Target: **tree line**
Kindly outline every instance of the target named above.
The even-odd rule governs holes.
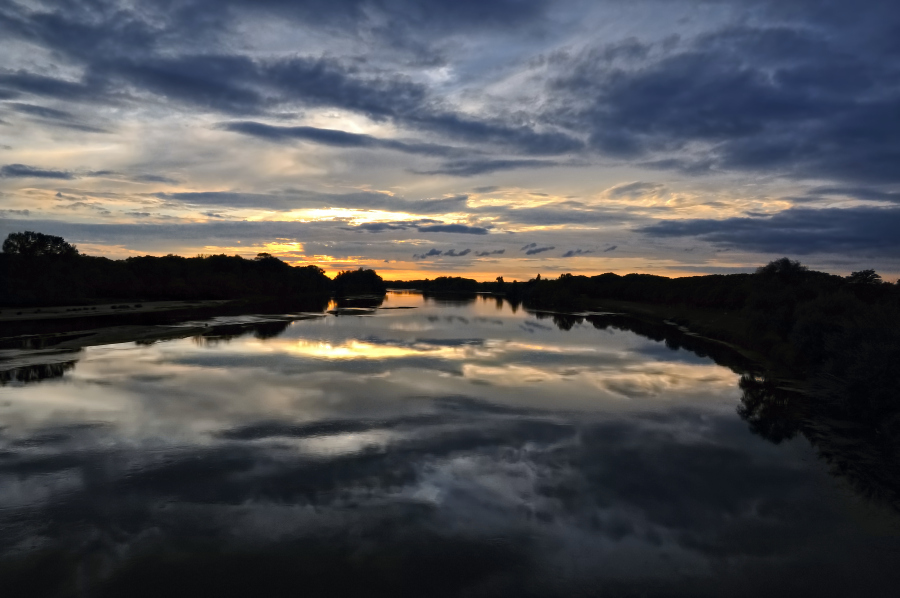
[[[4,242],[0,256],[0,305],[18,306],[62,305],[124,300],[279,299],[311,296],[357,294],[384,294],[384,281],[373,269],[343,270],[331,280],[318,265],[292,266],[269,254],[261,253],[252,259],[225,255],[186,257],[171,255],[161,257],[145,256],[117,260],[81,254],[77,248],[60,237],[29,231],[10,234]]]

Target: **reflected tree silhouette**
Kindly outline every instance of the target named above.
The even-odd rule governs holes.
[[[439,293],[435,294],[427,292],[423,292],[423,297],[428,301],[434,302],[435,304],[440,305],[454,306],[455,305],[462,306],[471,304],[477,301],[478,295],[474,293],[463,293],[443,294]]]
[[[738,383],[742,391],[741,403],[736,410],[741,418],[747,421],[752,432],[776,444],[794,438],[801,429],[802,410],[797,407],[801,403],[796,396],[791,397],[789,393],[778,388],[774,380],[766,377],[748,373],[743,375]]]
[[[595,315],[585,316],[532,312],[539,319],[551,319],[560,330],[571,330],[576,323],[587,320],[598,330],[615,329],[628,331],[659,342],[674,350],[682,348],[702,357],[707,357],[741,375],[738,385],[742,393],[737,411],[753,433],[776,445],[802,435],[814,448],[834,476],[847,482],[857,494],[886,505],[900,512],[900,403],[896,399],[892,373],[900,356],[898,349],[885,339],[873,338],[861,345],[862,357],[848,377],[838,363],[832,367],[844,376],[832,376],[811,386],[806,393],[791,389],[730,346],[682,331],[677,326],[656,323],[621,315]],[[887,337],[891,334],[889,326],[883,334]],[[784,268],[792,271],[789,264]]]
[[[209,330],[193,337],[194,343],[205,346],[212,346],[222,343],[227,343],[235,339],[251,335],[258,339],[263,340],[274,338],[282,334],[291,325],[289,320],[277,321],[227,325],[210,327]]]
[[[39,364],[20,367],[0,371],[0,387],[15,382],[29,384],[51,379],[60,378],[67,372],[75,368],[77,360],[72,361],[44,364]]]
[[[383,306],[385,295],[369,295],[367,296],[345,297],[339,296],[334,299],[335,306],[339,309],[352,308],[372,309]]]

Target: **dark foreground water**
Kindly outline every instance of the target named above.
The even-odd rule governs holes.
[[[147,344],[128,343],[91,347],[74,354],[31,354],[29,366],[5,373],[0,391],[0,595],[17,596],[895,596],[900,590],[900,526],[888,502],[864,485],[874,466],[841,454],[841,438],[809,441],[780,409],[762,411],[738,389],[739,374],[707,357],[696,340],[657,342],[605,317],[538,317],[489,298],[438,302],[413,294],[390,294],[382,307],[289,322],[242,318],[213,321],[204,335]],[[739,371],[739,358],[716,355]]]

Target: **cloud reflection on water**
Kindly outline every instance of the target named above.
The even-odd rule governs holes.
[[[94,583],[99,595],[161,591],[162,582],[196,579],[228,596],[252,582],[253,591],[279,596],[320,583],[333,594],[450,595],[579,595],[603,588],[614,594],[671,595],[674,586],[691,595],[720,595],[724,592],[842,595],[868,580],[874,590],[894,576],[890,556],[848,520],[811,448],[798,439],[774,446],[752,435],[735,415],[737,374],[706,359],[686,360],[655,342],[620,330],[608,335],[573,320],[566,331],[518,326],[533,316],[489,307],[491,316],[510,326],[484,321],[481,302],[380,312],[374,317],[331,317],[294,323],[274,338],[233,335],[214,344],[177,340],[146,346],[127,344],[87,348],[75,369],[45,383],[0,388],[0,527],[0,580],[8,581],[42,555],[68,554],[55,577],[59,584]],[[165,589],[172,595],[193,595],[189,583]],[[283,591],[269,585],[274,578],[289,582]],[[428,321],[427,339],[412,325]]]

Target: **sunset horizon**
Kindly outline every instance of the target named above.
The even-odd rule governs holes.
[[[9,2],[0,9],[0,45],[7,60],[0,70],[0,236],[27,229],[62,236],[89,254],[119,259],[135,255],[271,254],[291,263],[319,265],[331,273],[364,265],[391,279],[449,276],[530,278],[538,274],[650,273],[668,276],[746,272],[784,255],[835,275],[873,267],[888,281],[900,278],[900,176],[898,169],[897,11],[877,0],[860,9],[836,1],[784,3],[769,0],[697,2],[538,0],[421,3],[404,0],[225,2],[202,0]]]

